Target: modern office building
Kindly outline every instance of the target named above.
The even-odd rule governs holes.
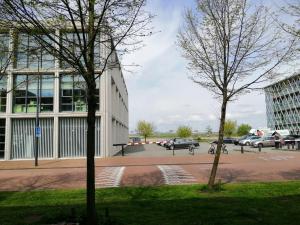
[[[40,121],[41,135],[39,139],[39,158],[47,159],[83,157],[86,155],[87,112],[86,85],[81,75],[75,72],[65,63],[57,59],[41,48],[35,48],[35,57],[30,53],[30,49],[38,45],[31,36],[25,33],[7,32],[0,34],[0,44],[14,54],[13,61],[5,71],[5,75],[1,75],[0,84],[0,160],[29,159],[34,158],[35,138],[35,123],[38,99],[40,99]],[[119,66],[109,67],[100,78],[96,79],[98,95],[96,127],[96,157],[106,157],[114,155],[121,148],[112,146],[116,143],[127,143],[128,139],[128,94],[125,82],[116,52],[110,56],[110,61]],[[99,54],[107,52],[98,41],[95,46],[95,60],[96,74],[100,69]],[[4,65],[8,57],[0,53],[0,66]],[[62,34],[61,35],[76,36],[72,33]],[[95,39],[100,40],[100,36]]]
[[[269,128],[278,130],[281,129],[288,129],[291,134],[300,134],[300,75],[299,73],[285,79],[268,86],[264,88],[265,94],[266,107],[267,119],[267,123]]]

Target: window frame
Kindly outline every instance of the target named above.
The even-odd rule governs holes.
[[[34,105],[36,109],[32,112],[28,112],[29,101],[34,98],[35,102],[37,98],[37,93],[39,96],[39,113],[45,113],[54,112],[55,102],[54,103],[55,90],[54,86],[55,82],[54,83],[55,75],[52,73],[45,73],[41,74],[31,73],[16,73],[18,74],[13,74],[13,99],[12,103],[13,105],[12,109],[13,113],[32,113],[36,113],[37,109],[37,103],[36,101]],[[52,104],[42,104],[42,97],[43,99],[42,92],[44,90],[51,90],[49,89],[43,89],[43,81],[47,75],[49,78],[51,75],[52,79],[52,96],[46,98],[52,98]],[[29,90],[35,90],[35,89],[29,89],[29,82],[32,81],[28,78],[31,76],[37,77],[32,80],[36,80],[36,85],[39,80],[39,89],[37,89],[36,88],[36,93],[34,97],[32,97],[28,94]],[[18,89],[16,82],[16,80],[18,76],[25,76],[24,82],[25,90],[23,89]],[[23,97],[16,96],[16,91],[21,91],[19,90],[24,90],[25,92]],[[23,108],[20,112],[17,112],[15,109],[16,105],[21,105],[25,108],[25,112]],[[16,99],[24,99],[24,104],[16,104]],[[52,106],[52,110],[43,110],[43,106]],[[39,77],[40,75],[40,79],[36,79]]]

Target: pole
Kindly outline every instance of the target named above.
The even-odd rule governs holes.
[[[35,130],[35,165],[37,168],[38,164],[38,146],[39,142],[38,139],[39,137],[37,136],[41,134],[37,134],[37,131],[38,129],[40,133],[39,122],[39,118],[40,100],[40,61],[38,56],[38,72],[37,85],[37,89],[36,102],[37,100],[36,107],[36,113]]]

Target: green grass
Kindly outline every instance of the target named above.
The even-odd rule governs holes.
[[[99,217],[103,215],[105,207],[109,209],[109,213],[112,218],[117,224],[130,225],[229,225],[245,224],[254,225],[260,224],[263,225],[298,225],[300,220],[300,181],[292,182],[260,183],[226,184],[220,192],[210,193],[201,192],[203,185],[166,186],[156,187],[98,189],[96,194],[97,208]],[[37,224],[48,224],[64,220],[69,217],[71,208],[74,207],[79,215],[84,213],[85,194],[85,190],[47,190],[43,191],[21,192],[0,192],[0,225]]]

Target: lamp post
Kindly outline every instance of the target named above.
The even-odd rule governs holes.
[[[35,129],[35,165],[37,168],[38,164],[38,158],[39,142],[39,138],[41,135],[41,129],[39,125],[39,120],[40,102],[40,90],[41,92],[40,83],[40,58],[38,55],[38,71],[37,76],[38,74],[37,81],[37,85],[36,104],[36,112]]]

